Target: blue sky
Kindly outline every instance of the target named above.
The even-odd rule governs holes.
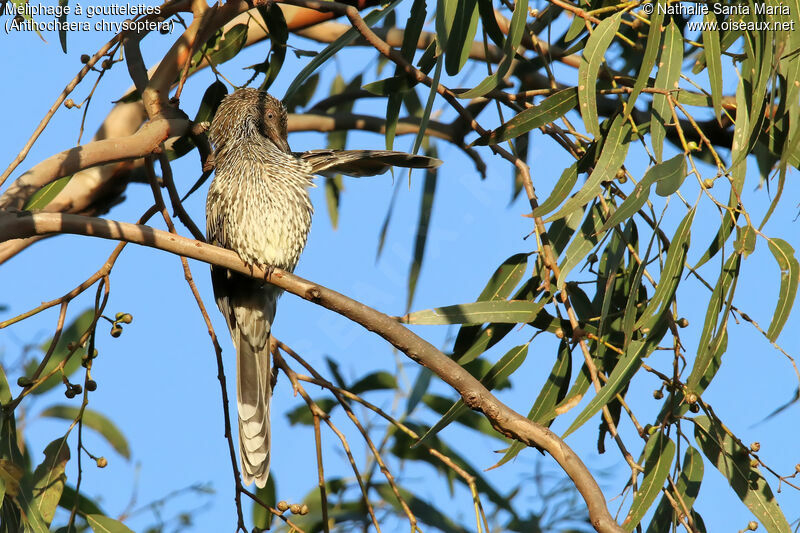
[[[128,438],[133,458],[127,462],[90,431],[85,432],[88,449],[109,459],[106,470],[85,465],[83,487],[113,516],[124,510],[135,492],[138,506],[195,483],[209,483],[217,493],[210,496],[186,496],[170,504],[165,515],[199,507],[197,532],[233,527],[232,488],[213,349],[176,257],[129,245],[113,270],[107,316],[123,310],[135,318],[119,339],[98,335],[100,356],[92,372],[99,385],[89,406],[111,417]],[[442,161],[428,246],[413,309],[473,301],[495,268],[511,254],[532,250],[533,242],[522,240],[532,229],[524,199],[511,203],[511,168],[502,160],[482,151],[490,170],[484,181],[459,150],[437,141]],[[329,223],[322,186],[311,191],[316,213],[309,243],[295,272],[390,314],[403,314],[423,177],[418,173],[400,189],[383,256],[376,262],[377,238],[394,188],[390,174],[373,179],[346,179],[337,231]],[[743,442],[761,441],[764,462],[783,474],[791,473],[800,456],[797,452],[797,406],[763,423],[764,416],[791,398],[798,384],[790,363],[748,324],[732,325],[725,363],[704,398]],[[94,52],[111,34],[70,33],[68,55],[62,54],[56,34],[45,34],[46,44],[33,34],[2,36],[8,51],[0,57],[5,118],[0,154],[5,169],[59,93],[80,67],[79,55]],[[326,371],[325,356],[333,357],[350,380],[376,369],[400,371],[398,379],[409,388],[417,373],[415,365],[356,324],[288,294],[280,300],[274,333],[321,371]],[[65,293],[97,270],[115,244],[83,237],[67,236],[45,240],[0,267],[0,303],[10,308],[0,315],[3,320]],[[273,398],[273,472],[281,498],[298,502],[316,483],[313,434],[306,426],[290,426],[283,413],[301,404],[282,375]],[[735,303],[766,328],[778,293],[778,268],[762,239],[754,253],[744,261]],[[714,532],[743,529],[752,516],[708,463],[697,507]],[[553,338],[543,335],[535,339],[525,364],[513,377],[514,391],[502,391],[500,398],[525,414],[549,371],[557,348]],[[593,470],[612,472],[600,481],[609,501],[621,491],[629,470],[610,440],[605,455],[596,454],[596,419],[566,440]],[[61,108],[12,179],[41,159],[75,145],[82,111]],[[57,390],[22,404],[28,421],[23,428],[37,463],[45,444],[63,434],[65,422],[36,417],[42,409],[57,402],[79,406]],[[472,525],[469,494],[458,489],[452,497],[428,467],[406,467],[402,481],[427,500],[455,506],[463,525]],[[51,335],[58,314],[52,310],[1,332],[0,348],[5,366],[17,360],[26,343],[39,344]],[[550,141],[539,134],[533,136],[530,159],[536,192],[544,199],[569,159]],[[84,139],[88,139],[131,82],[124,64],[117,64],[103,79],[90,106]],[[442,435],[480,470],[495,464],[502,442],[451,425]],[[689,278],[679,292],[679,313],[692,323],[681,335],[691,361],[708,299],[708,291]],[[533,475],[536,466],[558,473],[553,461],[526,449],[514,462],[485,475],[502,492]],[[769,235],[782,237],[800,251],[800,233],[796,229],[798,189],[795,170],[787,182],[783,204],[764,230]],[[368,76],[375,76],[374,53],[359,48],[339,55],[324,68],[318,96],[324,94],[338,70],[349,81],[366,63]],[[233,348],[214,304],[206,264],[190,263],[222,344],[232,393]],[[718,215],[703,200],[692,230],[691,264],[697,260],[719,225]],[[640,376],[627,396],[635,401],[640,421],[652,423],[659,406],[650,395],[661,383],[649,376]],[[151,203],[149,187],[133,184],[126,192],[127,200],[107,217],[134,222]],[[242,84],[251,73],[240,68],[262,60],[270,44],[262,43],[221,68],[232,81]],[[771,199],[765,190],[754,191],[759,180],[752,161],[745,186],[746,206],[759,221]],[[213,76],[207,71],[191,78],[184,91],[181,107],[192,117]],[[196,154],[190,154],[172,166],[179,191],[187,191],[200,173]],[[325,432],[326,472],[350,475],[350,471],[330,432]],[[280,97],[307,60],[291,53],[271,92]],[[789,354],[798,354],[800,317],[796,308],[778,342]],[[492,361],[532,336],[532,329],[518,330],[485,355]],[[154,34],[144,41],[144,57],[149,67],[172,40]],[[294,151],[325,147],[323,134],[295,134],[289,137]],[[792,488],[785,488],[779,498],[789,521],[799,518],[800,498]],[[348,148],[384,148],[382,136],[364,133],[348,137]],[[439,327],[419,327],[416,331],[441,348],[455,332]],[[187,209],[202,228],[206,185],[187,201]],[[670,236],[686,209],[673,200],[664,224]],[[635,457],[642,443],[624,417],[621,429]],[[626,164],[634,176],[641,176],[648,162],[633,150]],[[670,352],[656,352],[647,363],[662,369],[672,368]],[[70,305],[70,318],[89,307],[94,296],[88,293]],[[137,531],[154,522],[152,514],[133,516],[128,524]],[[388,410],[405,401],[378,394],[369,398]],[[700,189],[690,176],[680,191],[692,203]],[[519,505],[534,510],[541,507],[528,485]],[[381,104],[374,101],[355,110],[382,117]],[[713,281],[720,266],[719,256],[701,271]],[[556,433],[565,431],[578,409],[554,423]],[[94,78],[90,76],[72,97],[77,101],[86,95]],[[484,126],[496,126],[497,119],[490,108],[480,117]],[[288,44],[318,50],[318,45],[292,36]],[[735,88],[735,74],[725,71],[727,94]],[[353,443],[360,441],[352,427],[338,418]],[[409,150],[413,137],[401,137],[395,148]],[[434,391],[455,399],[446,386],[435,384]],[[75,478],[74,459],[67,472],[71,483]],[[608,504],[614,514],[621,501],[618,497]],[[365,454],[359,442],[356,455],[363,463]]]

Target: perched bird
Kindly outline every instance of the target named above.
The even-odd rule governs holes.
[[[392,165],[416,168],[431,168],[440,165],[440,160],[391,151],[347,150],[316,150],[303,153],[292,153],[287,140],[287,113],[281,102],[265,92],[254,89],[239,89],[223,99],[211,124],[209,137],[214,149],[215,175],[209,189],[206,206],[207,236],[210,243],[235,251],[246,264],[269,269],[278,268],[291,272],[296,266],[310,230],[313,209],[308,193],[314,174],[332,172],[363,176],[382,173]],[[237,354],[237,396],[242,474],[245,483],[263,487],[268,479],[270,456],[269,402],[271,397],[270,332],[281,290],[271,284],[217,267],[211,267],[211,273],[216,302],[226,320]]]

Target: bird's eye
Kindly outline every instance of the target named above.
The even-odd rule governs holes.
[[[271,112],[267,114],[267,117],[270,119],[274,118],[273,112],[272,114]]]

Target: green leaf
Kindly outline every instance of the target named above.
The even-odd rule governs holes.
[[[332,227],[334,230],[338,228],[339,208],[340,202],[340,194],[343,187],[342,178],[340,174],[332,178],[326,178],[324,183],[326,203],[327,208]]]
[[[658,71],[655,81],[654,88],[666,91],[672,91],[678,89],[678,84],[680,77],[683,58],[683,42],[681,33],[674,21],[671,19],[664,36],[664,42],[660,57]],[[650,124],[651,140],[655,157],[658,162],[662,162],[663,145],[666,134],[665,124],[672,123],[673,118],[669,101],[666,95],[657,93],[653,95],[652,112],[652,118]]]
[[[644,477],[638,490],[634,495],[634,499],[628,514],[622,524],[622,528],[627,531],[632,531],[638,526],[645,514],[657,497],[667,479],[675,454],[675,443],[659,431],[649,439],[643,452],[645,457],[644,472]]]
[[[567,196],[577,182],[579,161],[577,161],[564,170],[548,198],[534,210],[533,215],[536,217],[541,217],[553,211]]]
[[[82,494],[76,493],[75,488],[65,483],[58,505],[61,508],[71,512],[77,501],[77,513],[81,516],[85,516],[89,514],[105,514],[96,502]]]
[[[656,194],[663,197],[667,197],[674,193],[679,189],[687,175],[686,166],[686,160],[683,153],[671,159],[653,167],[653,169],[657,169],[655,178],[656,188]]]
[[[620,392],[641,366],[642,358],[647,355],[645,348],[647,343],[643,341],[635,340],[630,343],[626,352],[617,363],[606,383],[573,422],[561,438],[565,438],[594,416],[598,412]]]
[[[45,524],[49,525],[52,521],[66,481],[65,467],[70,457],[70,453],[67,441],[67,434],[65,436],[55,440],[48,445],[44,451],[45,458],[33,473],[33,505]]]
[[[274,515],[258,503],[254,501],[252,507],[252,518],[253,526],[262,530],[266,530],[270,528],[272,521]],[[277,505],[275,477],[270,475],[264,488],[257,488],[256,495],[260,501],[273,508]]]
[[[429,369],[422,367],[408,397],[406,408],[406,414],[412,413],[415,408],[425,395],[432,379],[433,373]]]
[[[196,123],[208,121],[210,122],[214,116],[222,100],[228,93],[227,87],[223,82],[216,80],[205,91],[196,115],[194,121]]]
[[[722,72],[721,59],[722,57],[719,32],[711,29],[711,25],[716,23],[716,16],[710,11],[704,15],[705,26],[702,29],[705,57],[708,63],[708,73],[711,92],[711,96],[716,117],[720,121],[722,112],[722,93],[723,89],[722,82]]]
[[[72,178],[72,175],[59,178],[36,191],[28,200],[23,209],[29,211],[40,210],[45,208],[64,188]]]
[[[732,216],[728,211],[723,212],[723,219],[720,228],[704,254],[693,268],[695,270],[713,258],[727,240],[736,224],[740,211],[736,210]]]
[[[467,533],[468,530],[454,522],[437,508],[416,496],[412,493],[398,486],[400,494],[406,502],[412,513],[421,521],[445,533]],[[391,487],[386,483],[373,485],[373,487],[387,503],[391,505],[398,513],[405,513],[405,509],[400,504]]]
[[[527,267],[528,254],[521,253],[513,255],[504,261],[495,271],[478,297],[476,301],[501,300],[506,299],[517,285],[524,275]],[[480,334],[480,329],[476,326],[462,326],[457,334],[453,349],[454,355],[463,354],[471,344],[475,342]]]
[[[293,112],[298,108],[306,107],[315,93],[320,78],[319,74],[314,74],[305,81],[290,95],[285,96],[283,100],[284,105],[291,114]]]
[[[354,394],[362,394],[365,392],[377,390],[393,390],[397,388],[397,382],[395,378],[391,373],[384,371],[378,371],[369,374],[349,387],[349,391]]]
[[[778,338],[788,318],[794,303],[800,281],[800,264],[796,258],[794,250],[787,242],[781,239],[774,238],[768,240],[769,248],[778,264],[781,272],[781,282],[777,305],[767,332],[767,337],[772,343]]]
[[[372,94],[380,96],[390,96],[395,93],[407,91],[416,84],[406,76],[394,76],[366,84],[362,88]]]
[[[403,40],[400,53],[408,62],[412,62],[416,51],[418,40],[426,20],[427,12],[425,0],[414,0],[403,34]],[[392,150],[400,111],[403,99],[403,93],[399,90],[388,93],[385,134],[385,145],[387,150]],[[412,88],[415,84],[409,76],[404,73],[400,66],[395,67],[395,78],[405,78],[405,85]],[[369,90],[366,85],[365,89]]]
[[[451,420],[459,424],[492,437],[502,439],[503,437],[492,427],[487,418],[477,412],[467,409],[461,409]],[[422,400],[425,405],[435,412],[442,416],[448,413],[452,408],[454,403],[451,399],[432,394],[426,394]],[[429,428],[423,426],[418,434],[423,434],[427,432]],[[432,441],[428,440],[428,445],[434,447],[437,445],[437,441]]]
[[[60,364],[66,358],[70,351],[67,347],[69,343],[77,343],[82,335],[88,330],[94,319],[94,309],[89,309],[84,312],[65,328],[53,353],[40,376],[46,375]],[[33,390],[32,394],[41,394],[62,383],[61,374],[57,373]],[[69,376],[80,367],[82,350],[78,349],[71,357],[63,369],[64,375]],[[25,367],[26,375],[31,376],[39,365],[38,361],[32,361]],[[46,354],[53,339],[39,347]]]
[[[634,328],[652,328],[661,315],[668,310],[674,296],[683,271],[683,268],[690,243],[691,228],[695,214],[695,208],[691,208],[679,225],[671,241],[667,255],[657,287],[644,311],[635,324]]]
[[[734,244],[734,250],[741,254],[746,258],[748,256],[754,251],[756,244],[756,233],[754,228],[749,224],[742,227],[737,227],[737,238]]]
[[[112,421],[105,416],[88,408],[83,411],[82,420],[84,426],[91,428],[103,436],[116,452],[127,459],[130,459],[130,452],[127,440]],[[42,412],[40,416],[55,418],[72,421],[79,417],[80,409],[66,405],[55,405]]]
[[[712,376],[716,371],[713,364],[714,356],[723,340],[732,298],[735,291],[735,281],[738,276],[741,257],[737,252],[733,252],[723,266],[720,275],[710,298],[697,351],[697,357],[689,377],[686,382],[689,390],[696,390],[702,381],[707,386],[710,380],[709,369],[713,369]],[[722,325],[718,328],[719,315],[726,300],[728,304],[723,314]]]
[[[460,304],[409,313],[399,320],[404,323],[419,325],[469,324],[498,323],[527,323],[533,321],[543,306],[543,302],[523,301],[501,301],[488,301]]]
[[[586,218],[567,249],[564,257],[559,266],[560,271],[557,281],[557,285],[559,289],[563,289],[565,285],[567,276],[575,266],[585,259],[588,254],[598,243],[604,232],[601,228],[603,226],[602,209],[599,204],[595,204],[592,208],[588,210]]]
[[[94,533],[135,533],[122,523],[109,517],[101,515],[93,514],[87,516],[88,523]]]
[[[457,481],[463,484],[465,488],[471,488],[466,480],[460,476],[456,476],[450,468],[431,454],[429,449],[422,447],[412,448],[414,442],[411,437],[401,432],[394,432],[395,441],[391,449],[391,453],[400,459],[407,461],[411,460],[425,462],[435,469],[444,479]],[[430,448],[437,450],[474,478],[475,487],[481,494],[485,494],[489,500],[500,508],[513,513],[509,500],[498,492],[486,479],[482,472],[477,470],[463,457],[440,439],[434,437],[431,441]],[[407,426],[418,434],[423,433],[425,428],[407,421]],[[495,436],[500,435],[486,423]],[[482,420],[487,421],[482,415],[477,416]]]
[[[315,56],[301,71],[295,78],[287,89],[285,94],[284,99],[291,98],[319,67],[330,59],[335,54],[340,50],[354,41],[360,34],[353,26],[348,30]],[[401,0],[393,0],[393,1],[378,8],[372,11],[363,17],[364,23],[369,27],[373,26],[394,10]]]
[[[491,391],[501,382],[517,370],[524,361],[528,353],[528,344],[524,344],[513,348],[497,361],[487,373],[480,381],[487,389]],[[431,429],[420,438],[414,446],[418,446],[424,442],[429,438],[435,435],[461,414],[468,409],[463,399],[459,399]]]
[[[5,372],[1,363],[0,366],[0,405],[5,405],[11,402],[12,396]]]
[[[750,124],[751,119],[747,105],[747,97],[748,89],[743,79],[741,79],[736,93],[736,113],[731,151],[731,164],[729,170],[733,184],[733,189],[731,193],[732,199],[741,193],[745,177],[746,169],[746,157],[749,152],[748,148],[749,144]]]
[[[313,415],[306,404],[303,404],[288,412],[286,415],[291,425],[301,424],[304,425],[313,425]],[[330,413],[338,403],[335,399],[328,398],[315,399],[315,403],[326,413]]]
[[[730,485],[739,498],[764,526],[768,533],[789,533],[791,529],[773,494],[769,485],[757,467],[751,467],[748,450],[729,431],[716,417],[698,416],[693,419],[695,426],[695,438],[707,459],[727,478]]]
[[[604,142],[600,156],[593,170],[582,187],[574,196],[567,200],[557,213],[549,217],[546,221],[552,221],[567,215],[573,210],[582,206],[599,193],[598,188],[602,182],[611,180],[624,162],[630,143],[631,125],[623,119],[622,115],[617,115],[614,119]]]
[[[465,0],[456,2],[455,14],[450,32],[448,36],[445,55],[445,62],[446,72],[452,76],[457,75],[463,67],[467,60],[476,34],[479,15],[477,0]]]
[[[67,13],[69,4],[68,0],[59,0],[58,4],[62,10],[61,14],[58,18],[59,25],[59,39],[62,49],[65,54],[67,53],[67,19],[68,15]]]
[[[420,120],[420,124],[413,146],[412,153],[416,154],[421,146],[426,133],[437,92],[436,89],[439,85],[441,77],[443,61],[443,56],[439,55],[436,59],[435,69],[433,79],[424,110]]]
[[[515,53],[520,44],[525,31],[526,23],[528,12],[528,0],[518,0],[515,4],[509,27],[508,35],[503,46],[504,55],[494,72],[483,80],[474,88],[457,95],[459,98],[470,99],[483,96],[490,91],[496,88],[508,71],[515,56]]]
[[[638,96],[648,83],[650,75],[661,47],[662,33],[662,25],[667,4],[667,0],[657,0],[653,13],[650,18],[650,25],[647,37],[647,42],[640,69],[631,92],[625,104],[624,113],[624,118],[628,118],[633,110],[635,102]]]
[[[505,37],[502,31],[499,27],[493,6],[491,0],[478,0],[479,10],[482,27],[487,33],[489,37],[497,46],[502,48],[504,45]]]
[[[692,509],[699,491],[704,472],[703,459],[699,452],[694,447],[690,446],[686,449],[676,485],[678,497],[672,496],[675,500],[683,503],[688,509]],[[657,507],[646,533],[663,533],[669,531],[672,524],[678,522],[675,511],[668,499],[664,496]]]
[[[554,121],[564,115],[578,104],[578,88],[572,87],[560,91],[546,98],[539,104],[524,110],[491,132],[488,138],[482,138],[475,142],[476,145],[494,145],[517,137],[525,133]]]
[[[528,414],[527,418],[539,424],[549,427],[553,420],[550,414],[559,402],[564,399],[569,388],[572,362],[571,351],[568,343],[562,338],[557,353],[557,357],[547,381],[541,390]],[[514,441],[499,462],[490,469],[499,467],[514,458],[526,445],[518,441]]]
[[[596,99],[596,82],[605,53],[611,44],[621,22],[622,11],[601,21],[596,27],[590,36],[580,62],[578,74],[578,97],[580,105],[580,110],[584,123],[587,132],[595,137],[600,136]]]
[[[217,65],[225,62],[236,56],[243,47],[247,38],[247,24],[236,24],[226,32],[220,38],[221,30],[209,39],[192,58],[192,66],[189,70],[190,74],[197,70],[200,64],[204,59],[208,59],[212,65]]]
[[[425,177],[415,240],[414,251],[408,279],[408,292],[406,306],[407,313],[411,308],[419,276],[422,266],[429,230],[433,204],[436,191],[437,179],[438,174],[436,169],[428,169],[425,173]],[[426,155],[436,158],[437,152],[433,146],[430,150],[426,151]]]
[[[437,37],[437,45],[436,56],[442,55],[442,52],[446,50],[453,25],[458,4],[457,0],[436,0],[437,6],[435,16],[435,25]]]
[[[259,89],[266,91],[271,86],[281,69],[285,59],[286,53],[286,45],[289,34],[287,24],[282,9],[273,3],[269,3],[257,7],[267,26],[270,35],[271,45],[265,79]]]

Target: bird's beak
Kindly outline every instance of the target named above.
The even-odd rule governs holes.
[[[276,146],[285,153],[292,153],[289,145],[287,139],[280,136],[276,134],[275,139],[272,139]]]

